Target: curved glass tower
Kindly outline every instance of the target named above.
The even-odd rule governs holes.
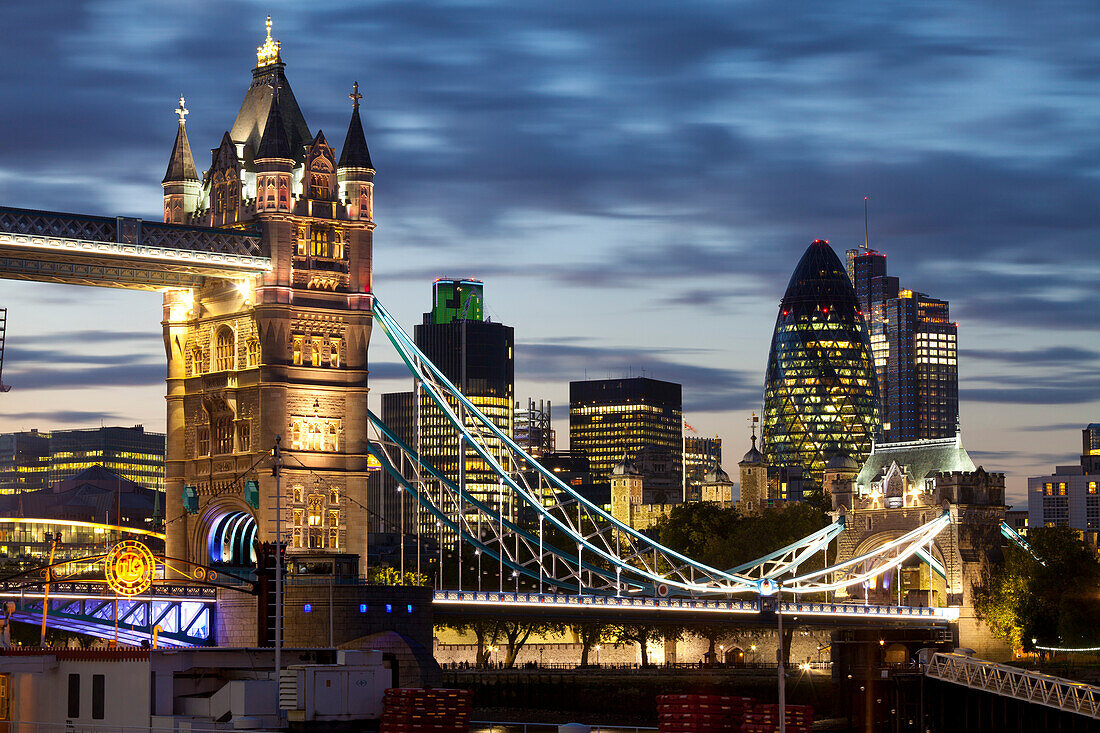
[[[826,241],[816,240],[809,246],[795,269],[781,303],[771,345],[765,385],[763,434],[765,455],[769,465],[803,468],[805,489],[819,489],[826,462],[837,453],[847,455],[862,464],[870,452],[872,439],[881,429],[876,379],[870,346],[858,300],[844,266]]]

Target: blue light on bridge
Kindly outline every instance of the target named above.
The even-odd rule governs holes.
[[[410,613],[410,615],[413,611],[413,607],[410,603],[406,608],[407,608],[407,613]]]
[[[392,604],[386,604],[385,609],[386,607],[386,613],[392,613],[393,608]]]
[[[367,604],[363,603],[362,602],[359,606],[359,612],[362,613],[366,613],[367,611]]]
[[[312,609],[312,605],[310,603],[306,603],[305,605],[304,603],[304,609],[303,609],[305,613],[310,613]]]

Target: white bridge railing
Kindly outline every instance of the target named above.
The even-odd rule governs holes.
[[[964,655],[947,653],[936,653],[925,669],[925,676],[984,691],[1083,715],[1100,721],[1100,687],[969,657]]]
[[[723,614],[756,614],[761,611],[757,598],[725,600],[674,597],[662,598],[639,596],[625,596],[520,593],[489,591],[466,591],[444,590],[434,592],[433,603],[440,605],[459,605],[474,606],[583,608],[591,611],[606,610],[610,611],[649,610],[680,612],[705,612]],[[783,601],[781,608],[784,615],[830,616],[840,618],[876,619],[895,621],[954,622],[958,617],[958,608],[919,607],[868,605],[798,601]]]

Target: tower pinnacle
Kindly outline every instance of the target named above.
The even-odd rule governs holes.
[[[359,86],[357,80],[353,84],[353,92],[349,94],[349,98],[353,100],[353,109],[359,109],[359,101],[364,96],[359,93]]]
[[[281,63],[280,52],[280,42],[272,39],[271,34],[272,24],[270,14],[266,21],[267,36],[263,44],[257,48],[257,68],[279,63]]]
[[[179,118],[179,121],[182,126],[185,122],[185,118],[188,113],[189,115],[189,110],[186,109],[185,104],[185,98],[181,95],[179,99],[179,105],[175,112]]]

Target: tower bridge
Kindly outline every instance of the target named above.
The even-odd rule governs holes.
[[[759,613],[759,598],[779,594],[783,612],[842,623],[953,623],[957,613],[933,603],[822,603],[820,598],[866,585],[917,557],[956,584],[955,568],[937,545],[939,536],[952,536],[962,518],[952,503],[923,506],[871,541],[857,540],[829,558],[829,545],[879,521],[859,512],[766,556],[732,569],[711,568],[618,521],[555,476],[488,418],[425,356],[375,295],[372,280],[374,170],[359,113],[361,94],[354,84],[349,124],[338,156],[322,132],[311,133],[284,73],[281,48],[268,29],[240,109],[200,177],[191,152],[181,97],[176,135],[164,180],[164,223],[0,208],[0,278],[162,291],[167,374],[166,556],[194,564],[252,565],[254,548],[280,538],[290,558],[367,558],[368,474],[372,463],[387,474],[414,512],[416,541],[458,542],[515,579],[516,593],[451,595],[443,589],[428,601],[439,608],[489,614],[497,609],[564,609],[571,613],[715,614],[733,619]],[[368,346],[376,323],[412,375],[419,405],[429,406],[465,452],[477,456],[499,481],[500,499],[494,501],[447,476],[368,410]],[[52,609],[55,619],[101,627],[106,621],[93,593],[76,592],[69,605]],[[136,633],[173,604],[196,602],[181,595],[127,607]],[[218,613],[259,616],[255,601],[219,603]],[[271,450],[277,443],[285,459],[277,477],[272,474]],[[351,600],[356,584],[338,589]],[[437,535],[421,537],[433,525]]]

